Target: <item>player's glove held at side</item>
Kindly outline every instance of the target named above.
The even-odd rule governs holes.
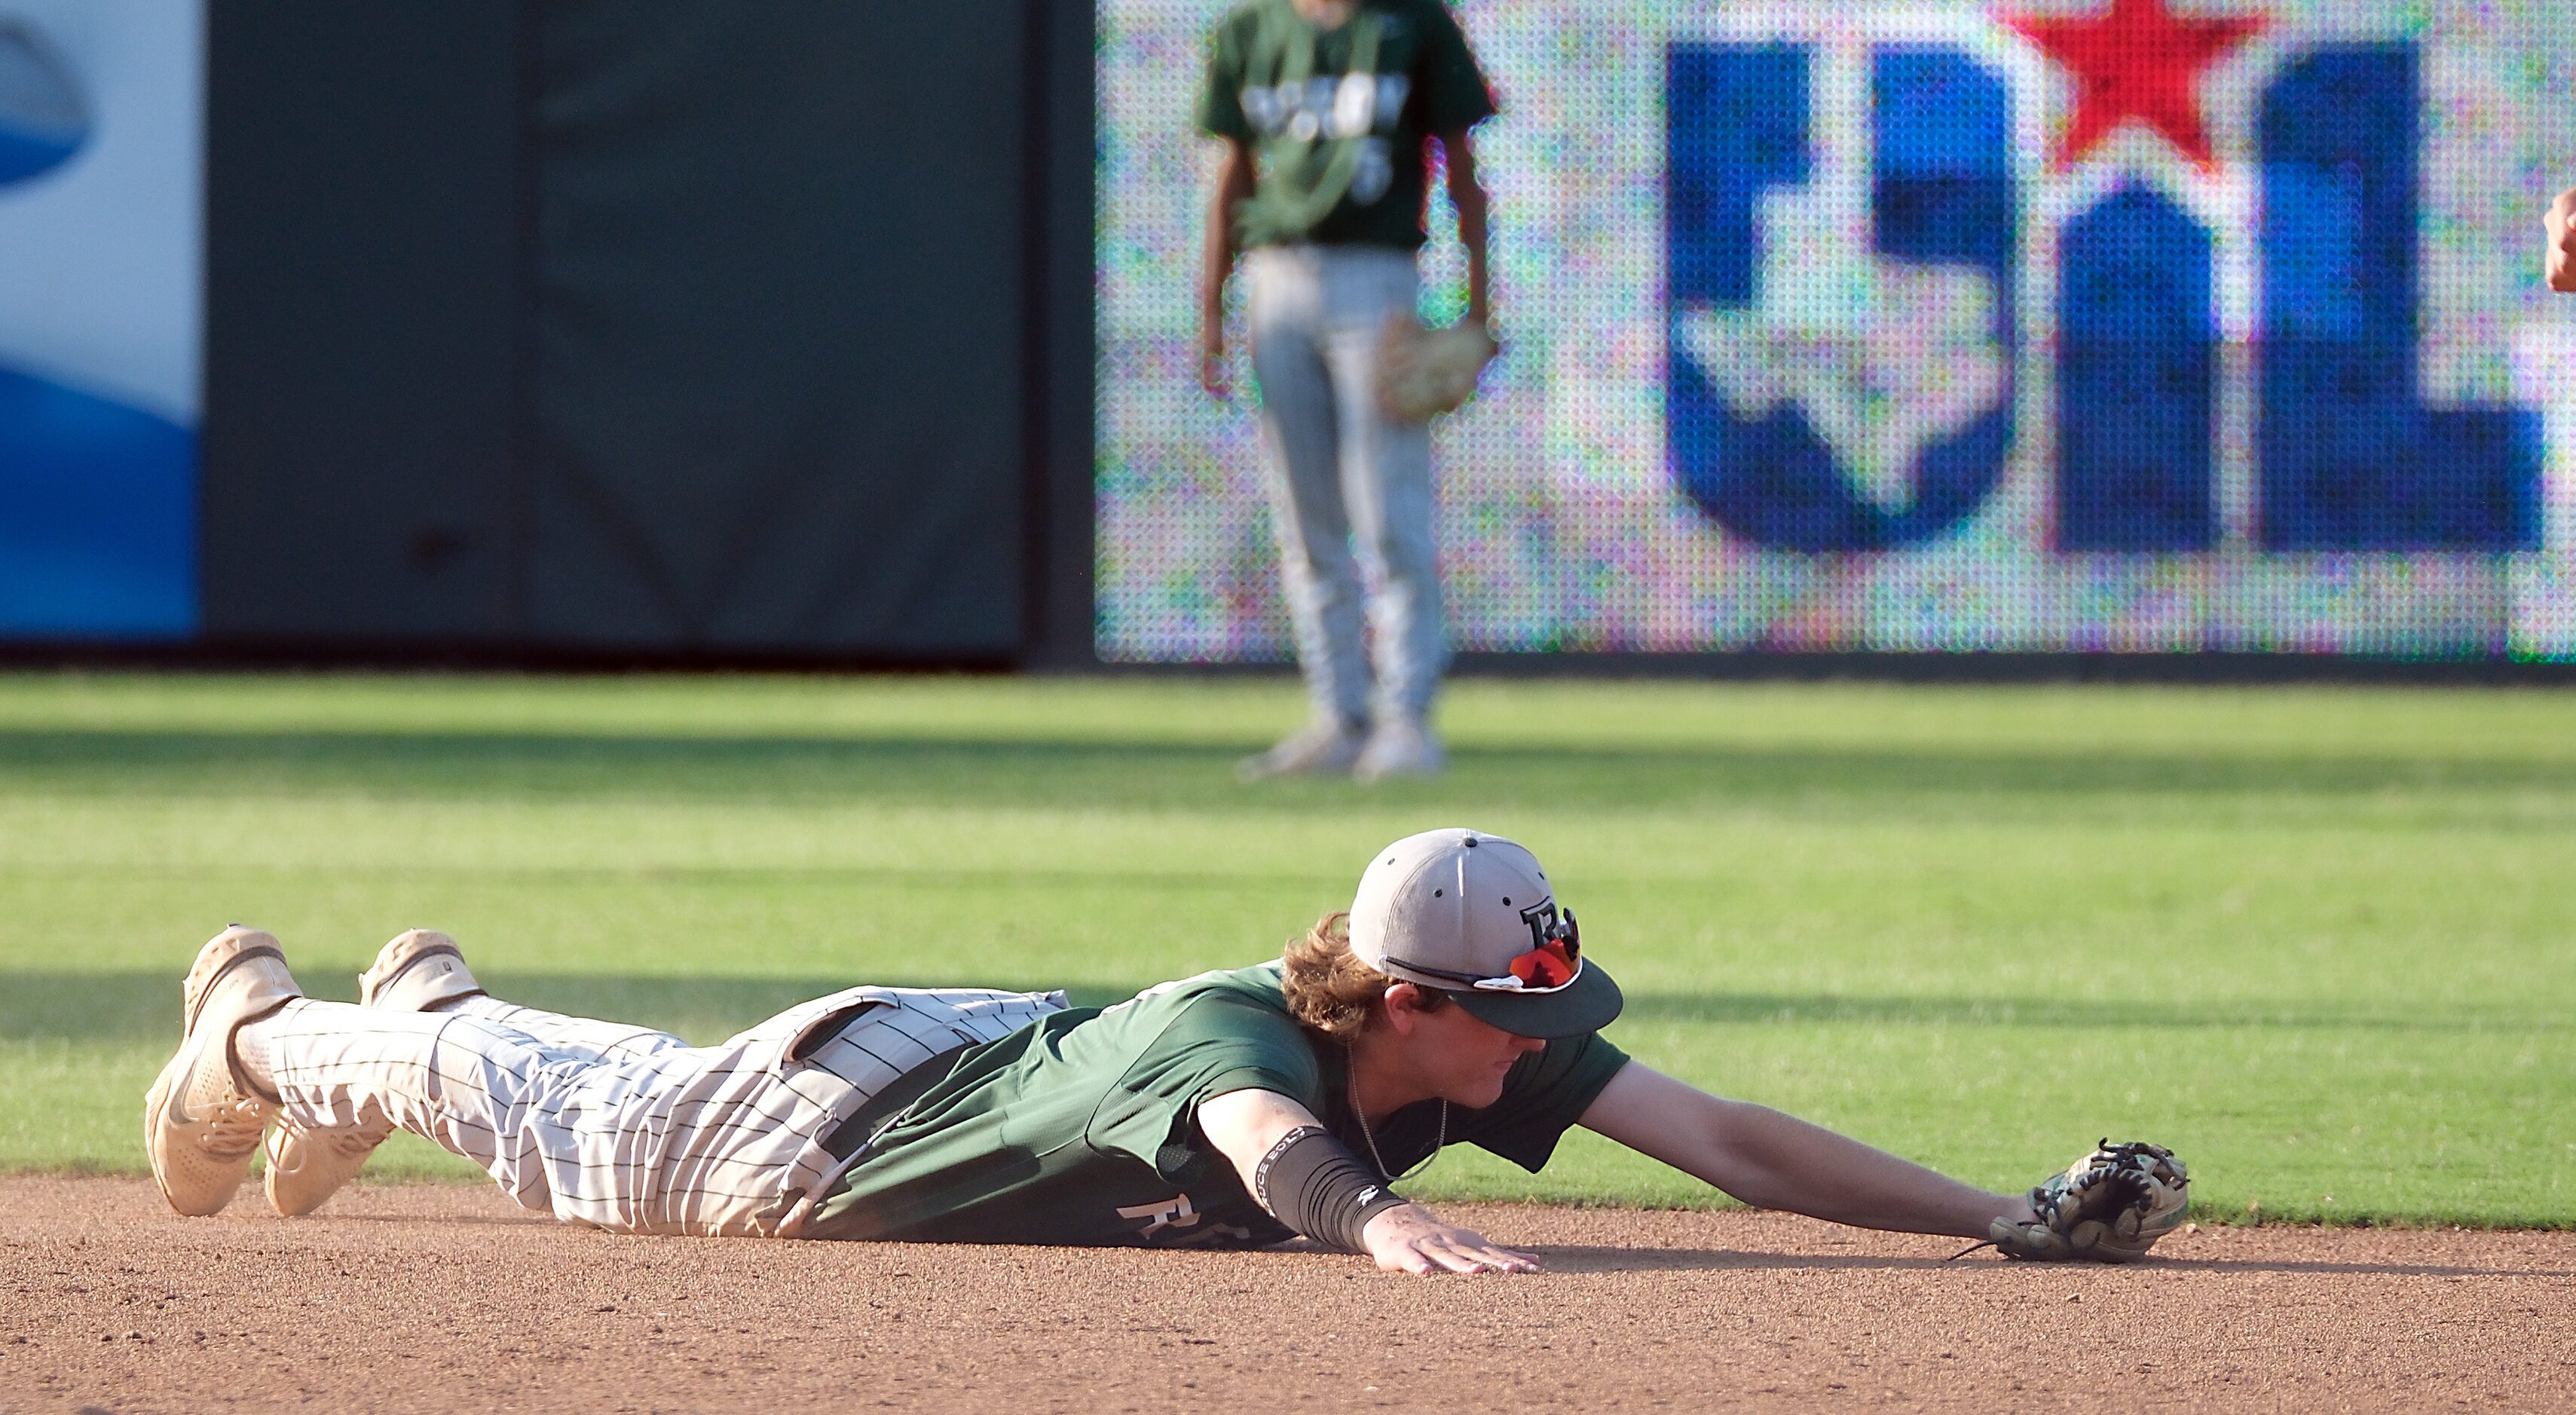
[[[2007,1258],[2042,1260],[2087,1260],[2112,1263],[2131,1262],[2145,1255],[2154,1242],[2181,1223],[2187,1203],[2187,1167],[2166,1148],[2145,1142],[2110,1143],[2106,1138],[2097,1149],[2032,1189],[2029,1198],[2035,1218],[2026,1224],[1998,1218],[1990,1228],[1990,1240]]]
[[[1498,355],[1499,347],[1484,325],[1464,323],[1440,329],[1426,329],[1411,314],[1401,312],[1389,318],[1379,345],[1378,392],[1382,410],[1399,423],[1420,423],[1459,408],[1473,396],[1483,369]]]

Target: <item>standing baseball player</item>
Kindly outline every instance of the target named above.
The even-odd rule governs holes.
[[[1578,1123],[1753,1203],[1867,1227],[1969,1236],[2019,1257],[2133,1259],[2181,1219],[2187,1180],[2170,1153],[2148,1144],[2105,1145],[2022,1197],[1985,1192],[1775,1111],[1707,1094],[1630,1059],[1598,1033],[1623,1006],[1530,852],[1491,834],[1448,828],[1400,839],[1371,859],[1349,914],[1330,914],[1275,962],[1168,982],[1106,1010],[1068,1008],[1061,993],[855,988],[801,1005],[718,1046],[507,1004],[483,992],[451,939],[419,930],[396,937],[363,976],[358,1006],[302,998],[273,936],[235,926],[205,945],[183,987],[184,1040],[145,1098],[146,1143],[161,1192],[181,1214],[214,1214],[231,1201],[266,1133],[268,1197],[287,1215],[316,1209],[397,1126],[475,1161],[520,1204],[594,1227],[637,1233],[1240,1247],[1303,1237],[1407,1272],[1531,1271],[1537,1263],[1400,1197],[1390,1187],[1451,1143],[1470,1142],[1536,1172]]]
[[[1468,260],[1468,321],[1488,357],[1487,196],[1478,182],[1469,130],[1497,110],[1464,35],[1441,0],[1243,0],[1215,30],[1197,120],[1223,147],[1206,224],[1201,285],[1202,383],[1212,396],[1229,397],[1223,290],[1241,252],[1246,257],[1249,351],[1259,385],[1268,488],[1300,663],[1312,705],[1308,726],[1240,766],[1244,778],[1350,771],[1364,780],[1438,772],[1445,756],[1426,719],[1447,657],[1435,555],[1428,421],[1391,415],[1381,402],[1382,356],[1391,332],[1413,319],[1420,286],[1416,255],[1426,240],[1427,141],[1439,142]],[[1379,585],[1365,612],[1374,631],[1375,681],[1363,640],[1363,559]]]

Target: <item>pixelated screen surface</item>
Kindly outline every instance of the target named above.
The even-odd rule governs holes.
[[[1665,0],[1463,0],[1455,8],[1503,108],[1475,134],[1495,212],[1493,299],[1505,350],[1472,403],[1434,428],[1440,549],[1451,645],[1475,651],[2278,651],[2410,657],[2576,658],[2576,296],[2555,303],[2538,282],[2540,214],[2576,169],[2576,9],[2548,0],[1727,4]],[[1100,0],[1097,651],[1108,661],[1284,660],[1293,654],[1269,530],[1254,394],[1221,403],[1198,389],[1195,277],[1212,153],[1191,112],[1219,0]],[[1435,180],[1423,314],[1457,317],[1465,264]]]

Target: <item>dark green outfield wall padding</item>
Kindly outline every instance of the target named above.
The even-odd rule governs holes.
[[[946,0],[940,5],[779,4],[772,0],[567,0],[542,6],[537,44],[534,483],[527,625],[537,637],[591,643],[1013,652],[1020,642],[1022,25],[1016,0]]]
[[[388,0],[357,9],[311,0],[213,0],[206,620],[210,639],[1001,662],[1044,658],[1047,639],[1087,642],[1086,594],[1062,617],[1039,587],[1088,577],[1087,497],[1088,362],[1088,6],[1031,0],[868,6],[819,0]]]
[[[519,147],[515,8],[503,0],[212,0],[209,9],[205,408],[202,447],[201,573],[204,631],[213,638],[489,641],[510,632],[518,224],[515,187]]]

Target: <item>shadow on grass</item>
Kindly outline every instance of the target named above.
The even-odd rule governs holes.
[[[1622,1022],[1781,1023],[1864,1023],[2069,1028],[2227,1029],[2239,1028],[2352,1030],[2412,1033],[2454,1033],[2493,1030],[2525,1033],[2576,1030],[2576,1019],[2495,1008],[2410,1003],[2408,1010],[2252,1001],[2170,1002],[2126,1000],[2073,1000],[1940,996],[1931,997],[1771,994],[1631,995],[1622,1016]]]
[[[167,793],[172,784],[252,794],[359,787],[430,796],[680,795],[699,798],[933,800],[943,804],[1126,806],[1208,804],[1215,799],[1274,810],[1347,809],[1353,789],[1341,781],[1277,781],[1246,793],[1230,781],[1237,748],[1159,743],[991,742],[930,736],[842,739],[783,736],[594,736],[577,734],[18,730],[0,731],[0,778],[23,788]],[[1457,798],[1481,805],[1594,803],[1639,806],[1717,796],[1730,800],[1852,796],[1908,798],[2007,794],[2192,796],[2358,795],[2405,789],[2499,789],[2576,792],[2576,764],[2486,760],[2404,760],[2276,754],[2179,755],[2069,747],[2043,751],[1793,750],[1714,745],[1701,751],[1654,748],[1459,750],[1448,778],[1381,787],[1372,798],[1419,806]]]
[[[2576,1027],[2576,1020],[2456,1007],[2397,1012],[2244,1002],[2032,1001],[1969,997],[1867,997],[1771,994],[1631,995],[1622,1023],[1950,1025],[2082,1029],[2316,1028],[2392,1033],[2561,1032]],[[809,978],[632,976],[501,972],[485,977],[495,994],[532,1007],[659,1027],[700,1042],[713,1042],[798,1002],[861,982],[955,987],[956,978],[819,977]],[[171,973],[0,970],[0,1040],[177,1039],[180,975]],[[1100,1006],[1124,999],[1142,984],[1076,983],[1066,987],[1077,1006]],[[318,997],[354,1001],[354,980],[336,974],[303,979]],[[978,978],[971,985],[1043,990],[1059,985],[1048,979]]]
[[[482,978],[495,994],[530,1007],[658,1027],[701,1043],[717,1041],[794,1004],[862,981],[933,987],[934,979],[798,979],[727,977],[644,977],[561,974],[489,973]],[[175,1044],[179,1034],[180,973],[0,970],[0,1041],[147,1039]],[[355,979],[337,974],[298,979],[314,996],[333,1001],[355,1001]],[[1077,987],[1068,990],[1077,1005],[1100,1006],[1132,995],[1134,988]],[[1048,983],[982,980],[977,985],[1042,990]]]

